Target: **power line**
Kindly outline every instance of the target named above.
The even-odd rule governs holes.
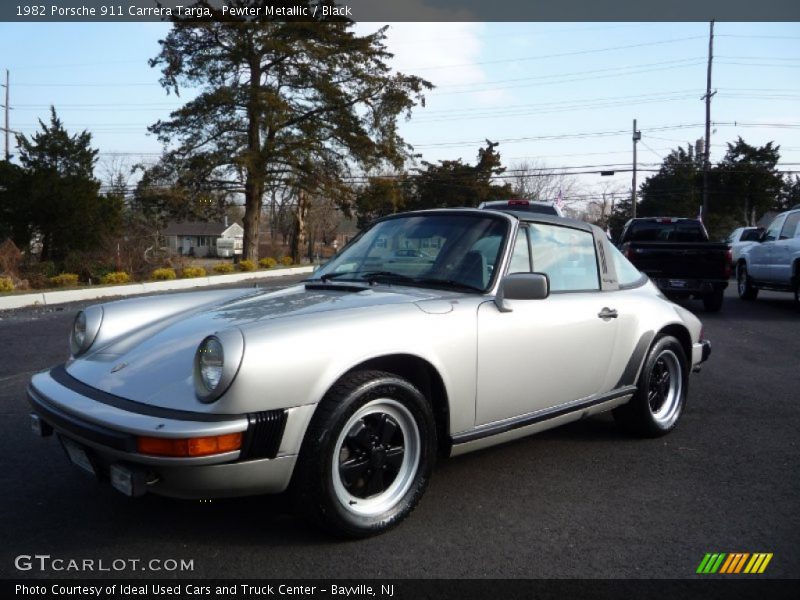
[[[535,141],[559,139],[577,139],[593,137],[605,137],[630,133],[628,130],[608,130],[610,131],[586,132],[523,137],[515,138],[506,138],[497,140],[502,143],[514,143],[526,141]],[[486,140],[474,140],[454,142],[446,142],[426,144],[411,144],[416,148],[462,146],[478,144],[483,144]],[[654,127],[647,129],[650,131],[659,131],[690,128],[702,126],[702,123],[686,124]]]
[[[717,37],[737,38],[760,39],[775,39],[796,40],[800,40],[800,36],[789,36],[767,35],[756,35],[734,34],[717,34],[716,38]]]
[[[738,66],[764,67],[771,68],[800,68],[800,65],[773,64],[761,63],[738,62],[726,61],[718,61],[718,64]]]
[[[630,133],[629,130],[611,130],[607,131],[573,133],[571,134],[561,134],[499,139],[500,143],[515,143],[527,141],[535,141],[559,139],[575,139],[621,135]],[[733,121],[734,122],[710,122],[715,127],[724,127],[728,126],[736,127],[771,128],[800,128],[800,123],[745,123]],[[454,142],[445,142],[425,144],[411,144],[416,148],[465,146],[471,146],[484,143],[485,139]],[[690,124],[666,125],[648,128],[645,133],[660,131],[664,131],[695,128],[704,126],[704,123],[693,123]]]
[[[457,112],[453,116],[427,118],[423,116],[413,119],[409,124],[458,121],[466,118],[472,119],[524,117],[534,115],[562,113],[582,110],[634,106],[632,105],[654,104],[665,102],[674,102],[688,100],[696,98],[697,94],[693,93],[669,98],[657,98],[643,99],[636,101],[619,101],[602,103],[568,104],[558,107],[556,103],[550,104],[551,108],[520,110],[507,110],[502,109],[494,111],[483,109],[483,112],[475,114],[461,114]]]
[[[640,138],[638,141],[648,150],[655,155],[661,160],[663,161],[664,157],[656,152],[655,150],[650,147]]]
[[[581,50],[568,52],[548,54],[524,57],[517,57],[505,59],[450,65],[446,65],[410,68],[405,70],[413,71],[436,70],[484,65],[510,63],[515,63],[553,58],[557,58],[614,51],[624,49],[636,48],[659,45],[682,42],[697,39],[701,39],[705,36],[688,36],[690,37],[668,39],[651,42]]]
[[[534,86],[554,85],[582,81],[586,81],[631,75],[692,67],[703,64],[704,59],[693,59],[694,62],[660,67],[650,67],[643,65],[615,68],[619,72],[583,77],[566,77],[567,74],[542,76],[535,78],[524,78],[532,82],[521,85],[515,85],[440,92],[433,90],[430,96],[438,96],[495,91],[509,89],[516,89]],[[579,72],[573,73],[595,73],[608,70],[594,70],[592,71]],[[462,84],[466,85],[482,85],[480,84]],[[620,71],[623,69],[631,69],[626,71]],[[546,79],[553,79],[547,82]]]
[[[160,86],[159,82],[139,82],[135,83],[131,82],[107,82],[105,83],[21,83],[15,84],[21,87],[130,87],[153,86]]]
[[[767,60],[786,61],[790,61],[795,62],[800,61],[800,58],[796,57],[785,57],[763,56],[754,57],[752,56],[739,56],[717,55],[718,58],[727,59],[740,60],[738,59],[749,60]]]
[[[5,144],[4,143],[5,151],[4,155],[6,161],[10,161],[10,135],[11,133],[9,117],[10,109],[10,77],[9,70],[5,69],[5,85],[1,86],[5,88],[5,101],[3,105],[4,111],[4,126],[1,130],[4,132]]]

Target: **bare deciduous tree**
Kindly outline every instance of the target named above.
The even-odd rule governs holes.
[[[524,160],[513,165],[506,173],[506,179],[512,186],[515,196],[531,200],[546,201],[555,201],[560,192],[565,204],[570,206],[578,201],[569,197],[578,190],[578,181],[574,176],[561,170],[547,167],[543,161],[535,160]]]

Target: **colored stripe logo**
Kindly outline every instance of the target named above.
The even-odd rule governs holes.
[[[696,571],[697,574],[759,574],[764,573],[773,556],[773,553],[706,553]]]

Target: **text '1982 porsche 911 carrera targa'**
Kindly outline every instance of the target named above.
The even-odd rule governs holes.
[[[72,461],[132,497],[148,492],[186,499],[288,492],[301,513],[338,535],[360,537],[382,532],[408,516],[426,489],[436,458],[466,453],[611,409],[618,424],[635,435],[655,438],[675,428],[686,403],[689,375],[711,352],[697,317],[667,299],[610,244],[604,231],[594,226],[557,216],[472,209],[449,209],[396,214],[376,221],[305,282],[276,292],[251,289],[192,292],[111,302],[86,308],[75,317],[67,363],[33,376],[28,391],[33,429],[43,437],[55,433]]]

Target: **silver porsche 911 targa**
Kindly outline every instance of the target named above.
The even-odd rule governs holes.
[[[612,409],[618,424],[635,435],[655,437],[674,429],[685,406],[689,373],[710,355],[697,317],[667,299],[613,247],[600,228],[556,216],[471,209],[449,209],[397,214],[378,220],[302,284],[275,292],[247,289],[184,293],[112,302],[83,309],[75,318],[67,363],[33,376],[28,392],[33,430],[43,437],[55,432],[71,461],[133,497],[147,492],[183,498],[204,498],[289,491],[301,513],[338,535],[358,537],[379,533],[401,521],[413,510],[428,484],[436,458],[461,454]]]

